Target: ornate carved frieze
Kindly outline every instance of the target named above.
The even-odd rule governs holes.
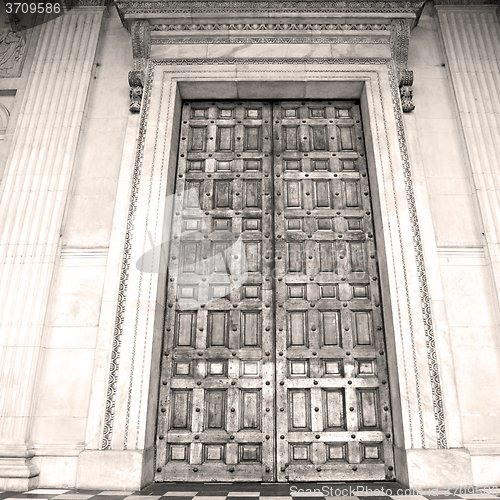
[[[326,44],[392,44],[392,53],[399,79],[407,65],[409,35],[411,27],[415,25],[425,0],[383,0],[372,2],[361,0],[310,0],[290,1],[270,0],[266,1],[230,0],[181,0],[173,1],[155,0],[115,0],[122,20],[131,31],[134,57],[134,73],[128,78],[132,83],[130,108],[132,112],[140,111],[140,96],[151,45],[206,44]],[[283,13],[290,13],[289,19],[283,17]]]
[[[220,23],[172,24],[160,24],[152,25],[151,31],[156,32],[185,31],[209,31],[207,32],[216,31],[278,31],[337,31],[341,30],[360,31],[387,31],[392,27],[388,24],[376,23],[343,23],[337,23],[235,23]]]
[[[151,45],[161,45],[195,43],[230,43],[245,44],[280,43],[285,44],[302,43],[329,44],[333,43],[356,44],[388,44],[391,27],[390,23],[355,23],[351,22],[311,23],[265,23],[261,22],[249,23],[208,23],[178,24],[155,24],[151,26]]]
[[[151,1],[135,0],[117,0],[116,5],[126,18],[138,14],[165,14],[188,13],[195,15],[210,13],[326,13],[415,13],[423,4],[422,0],[381,0],[377,1],[351,0],[312,0],[286,1],[278,0],[262,1],[240,0],[213,1],[181,0],[176,1],[162,0]]]

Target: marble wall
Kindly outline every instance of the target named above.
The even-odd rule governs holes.
[[[472,83],[476,77],[477,88],[466,87],[465,93],[478,94],[487,100],[486,112],[491,118],[492,136],[498,123],[498,87],[495,96],[494,83],[485,94],[479,74],[484,73],[493,80],[498,77],[498,64],[487,65],[488,41],[485,46],[478,31],[465,29],[452,19],[451,38],[447,45],[443,41],[449,34],[446,17],[449,7],[438,7],[439,11],[427,7],[411,36],[409,66],[415,73],[414,96],[415,110],[407,120],[407,125],[416,136],[412,142],[415,168],[421,168],[422,183],[426,189],[421,194],[420,203],[430,210],[438,259],[435,269],[440,273],[434,280],[434,312],[440,319],[451,349],[439,351],[441,365],[452,365],[458,394],[460,422],[463,445],[471,452],[475,484],[496,484],[500,479],[500,339],[498,328],[498,301],[493,265],[496,251],[488,249],[488,239],[495,241],[497,236],[487,226],[497,226],[493,210],[481,209],[481,203],[472,165],[486,154],[495,164],[495,155],[488,155],[488,139],[481,139],[482,132],[478,120],[474,125],[472,134],[479,137],[477,147],[473,149],[464,136],[461,100],[473,98],[471,94],[464,96],[452,75],[456,70],[458,53],[461,76],[469,72]],[[495,31],[494,8],[458,7],[456,12],[476,19],[476,30],[483,30],[490,43],[496,46],[498,63],[498,23]],[[462,47],[471,45],[475,65],[467,60],[467,51]],[[483,187],[488,196],[493,195],[495,181]],[[491,182],[486,171],[479,184]],[[487,169],[483,161],[478,170]],[[478,109],[484,105],[476,98]],[[483,52],[474,53],[478,46]],[[450,54],[450,43],[455,47]]]
[[[101,313],[107,264],[114,212],[128,116],[128,97],[127,72],[133,65],[130,38],[113,7],[106,13],[92,75],[86,110],[78,146],[73,179],[62,228],[61,255],[51,287],[50,309],[47,316],[43,344],[44,352],[43,365],[39,373],[39,392],[32,434],[36,455],[34,460],[40,467],[39,486],[71,487],[75,485],[78,455],[87,445],[86,436],[92,385],[99,382],[94,377],[95,352]]]

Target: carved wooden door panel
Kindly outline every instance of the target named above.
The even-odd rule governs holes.
[[[157,443],[156,481],[272,481],[275,473],[273,295],[271,273],[273,264],[271,147],[271,107],[269,103],[210,103],[184,103],[183,107],[170,258],[164,353],[162,365]]]
[[[371,480],[393,478],[392,436],[383,329],[369,189],[359,107],[351,102],[320,102],[281,102],[274,106],[274,142],[276,265],[275,297],[276,301],[277,473],[279,481],[324,480]]]
[[[156,481],[277,481],[358,480],[392,479],[393,475],[392,434],[382,317],[370,199],[359,107],[352,102],[218,102],[187,102],[183,106],[171,245],[157,434]]]

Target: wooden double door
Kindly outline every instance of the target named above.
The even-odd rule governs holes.
[[[351,101],[214,102],[185,102],[183,106],[173,218],[156,443],[156,481],[316,481],[393,479],[392,430],[383,322],[370,194],[359,105]]]

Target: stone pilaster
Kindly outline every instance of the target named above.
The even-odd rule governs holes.
[[[30,438],[30,419],[36,403],[36,384],[44,322],[54,268],[59,255],[60,233],[90,81],[104,11],[102,7],[74,8],[62,16],[41,26],[34,59],[0,193],[0,323],[0,489],[21,490],[36,486],[38,470],[30,461],[33,454]]]
[[[497,302],[500,306],[500,68],[500,30],[496,11],[498,6],[490,5],[436,5],[443,40],[469,161],[472,173],[472,180],[476,194],[483,224],[485,249],[490,261],[491,269],[497,293]],[[497,307],[498,317],[500,319],[500,307]]]

